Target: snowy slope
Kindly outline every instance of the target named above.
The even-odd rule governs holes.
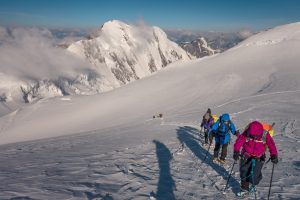
[[[100,72],[110,81],[112,86],[115,87],[125,84],[144,77],[163,68],[170,63],[180,60],[189,60],[190,58],[184,50],[180,48],[177,44],[168,40],[167,36],[159,27],[150,27],[143,25],[137,26],[129,25],[117,20],[112,20],[105,23],[98,31],[95,38],[87,40],[82,40],[72,44],[68,48],[69,51],[88,61],[99,68]]]
[[[66,49],[57,47],[56,40],[50,31],[46,29],[28,28],[18,28],[8,29],[1,27],[5,35],[0,38],[0,95],[5,97],[7,102],[13,103],[18,102],[33,102],[44,98],[69,95],[90,95],[111,90],[133,81],[140,79],[153,73],[165,67],[169,64],[181,60],[189,60],[194,57],[189,55],[175,43],[170,41],[162,30],[157,27],[149,27],[145,25],[128,25],[115,19],[104,24],[96,33],[94,39],[84,39],[73,43]],[[0,104],[0,116],[3,116],[6,112],[4,107]],[[16,54],[15,59],[11,59],[11,54]]]
[[[92,96],[74,96],[43,100],[0,118],[1,133],[0,138],[1,147],[0,161],[5,164],[0,166],[0,176],[2,180],[0,187],[2,200],[17,197],[36,199],[136,199],[162,199],[232,199],[238,188],[238,167],[234,168],[234,178],[230,182],[227,194],[222,194],[232,159],[232,147],[229,148],[228,165],[224,168],[213,164],[210,158],[202,163],[206,151],[202,144],[203,139],[198,130],[202,114],[210,106],[215,114],[229,112],[238,128],[242,129],[251,120],[256,119],[271,123],[276,122],[275,130],[276,134],[275,139],[280,153],[280,163],[275,168],[272,196],[275,199],[298,199],[300,195],[299,167],[300,157],[298,152],[300,139],[300,70],[299,66],[300,38],[300,23],[294,23],[269,30],[258,34],[246,40],[234,48],[221,54],[185,63],[176,63],[154,75],[109,92]],[[258,188],[260,196],[265,200],[268,190],[271,164],[267,164],[263,170],[264,177]],[[164,113],[164,119],[152,119],[153,114]]]

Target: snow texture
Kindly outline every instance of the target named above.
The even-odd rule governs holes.
[[[0,118],[1,133],[0,138],[0,199],[157,199],[234,199],[239,187],[239,172],[236,164],[227,192],[223,193],[229,170],[233,164],[232,153],[233,137],[230,145],[226,165],[220,167],[211,161],[212,147],[208,159],[204,160],[206,149],[203,145],[203,135],[198,132],[202,114],[210,107],[213,113],[220,115],[225,112],[229,113],[238,129],[242,130],[251,120],[258,120],[270,123],[275,122],[275,140],[279,153],[279,164],[275,166],[271,199],[300,199],[300,156],[299,152],[300,134],[300,71],[299,67],[300,37],[300,23],[294,23],[269,30],[250,37],[238,46],[220,54],[196,60],[175,63],[153,75],[112,91],[92,96],[73,96],[45,99],[21,108]],[[263,179],[257,188],[261,199],[267,199],[272,163],[267,163],[263,169]],[[163,113],[163,118],[153,119],[152,115]]]
[[[117,20],[112,20],[107,22],[101,27],[96,35],[97,37],[87,40],[82,40],[70,45],[68,48],[69,51],[87,60],[95,66],[98,66],[99,69],[110,82],[113,87],[117,87],[149,75],[154,72],[160,70],[169,64],[179,60],[189,60],[190,58],[184,50],[180,48],[177,44],[168,40],[167,35],[159,27],[150,27],[144,24],[136,25],[129,25]]]
[[[56,40],[50,31],[46,29],[30,28],[21,28],[7,29],[0,26],[0,95],[5,96],[7,102],[17,103],[24,102],[29,103],[45,98],[69,95],[90,95],[108,91],[144,77],[148,76],[174,62],[181,60],[191,60],[192,56],[189,57],[185,51],[174,42],[169,41],[165,33],[159,27],[150,27],[144,24],[134,25],[129,25],[117,20],[113,20],[104,24],[95,34],[95,38],[85,39],[72,43],[66,50],[64,45],[59,45],[65,48],[60,48],[55,44]],[[8,112],[1,106],[4,111],[0,113],[1,116]],[[11,55],[14,55],[13,60]]]

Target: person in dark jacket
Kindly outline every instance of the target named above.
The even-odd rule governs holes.
[[[205,141],[205,145],[209,144],[208,143],[208,132],[210,131],[211,127],[213,124],[213,118],[211,114],[211,110],[209,107],[207,111],[204,115],[200,126],[204,133]],[[210,144],[212,141],[212,137],[210,140]]]

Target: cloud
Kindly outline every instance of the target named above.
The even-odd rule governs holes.
[[[0,26],[0,46],[1,44],[1,43],[5,42],[5,41],[9,36],[8,32],[6,28]]]
[[[18,28],[8,29],[0,26],[0,72],[8,75],[14,77],[24,80],[58,79],[59,77],[74,78],[80,73],[90,72],[94,70],[94,67],[63,49],[57,47],[55,42],[56,40],[48,29],[34,28]]]
[[[249,29],[243,29],[238,32],[239,36],[243,39],[245,39],[253,35],[254,33]]]
[[[50,31],[55,39],[57,44],[70,44],[77,41],[82,40],[87,38],[92,30],[91,29],[87,29],[69,28],[51,28]]]
[[[133,36],[134,39],[135,37],[135,52],[145,52],[148,47],[148,44],[152,42],[154,38],[154,27],[146,23],[143,19],[142,17],[135,22],[131,24],[130,24]]]
[[[149,40],[153,38],[153,27],[145,22],[143,18],[140,18],[134,23],[130,25],[134,28],[134,36],[139,38],[139,40],[143,41],[144,39]]]

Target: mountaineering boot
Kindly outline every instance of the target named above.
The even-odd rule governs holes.
[[[226,163],[225,159],[218,159],[219,163],[223,165],[224,164]]]
[[[237,193],[237,196],[242,198],[249,195],[249,182],[248,182],[244,180],[242,180],[241,183],[241,187],[240,192]]]
[[[257,199],[257,193],[256,188],[253,184],[249,189],[249,197],[254,198],[256,197]]]
[[[214,163],[219,163],[219,161],[218,157],[214,157],[213,160]]]
[[[241,189],[240,192],[237,193],[237,197],[241,197],[241,198],[245,197],[249,195],[249,191],[247,190]]]

